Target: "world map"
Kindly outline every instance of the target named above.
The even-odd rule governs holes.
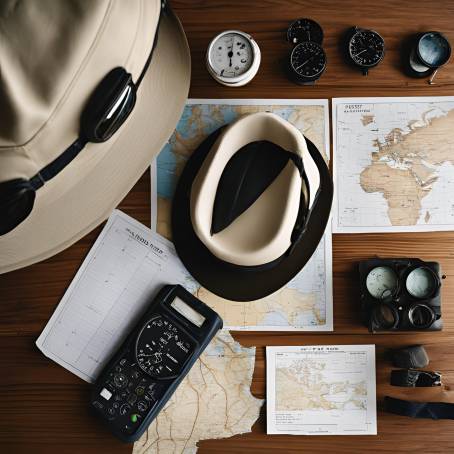
[[[368,231],[411,231],[450,230],[454,228],[454,201],[445,195],[454,192],[454,97],[438,98],[399,98],[332,100],[336,118],[335,135],[336,212],[333,230],[343,232]]]
[[[153,228],[164,237],[171,241],[170,216],[171,202],[178,178],[189,156],[206,137],[220,127],[231,122],[244,114],[261,111],[271,111],[293,124],[318,147],[327,161],[329,156],[328,107],[326,100],[297,101],[289,100],[281,100],[262,102],[250,99],[248,105],[244,99],[241,105],[234,100],[226,101],[190,100],[186,106],[174,133],[151,167],[152,183],[152,207],[157,207],[156,212],[152,213]],[[203,301],[220,314],[227,328],[241,330],[332,330],[332,264],[331,234],[329,230],[324,236],[313,256],[298,275],[282,289],[266,298],[250,302],[234,302],[221,298],[200,286],[188,275],[186,286]]]

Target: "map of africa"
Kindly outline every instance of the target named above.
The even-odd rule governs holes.
[[[251,431],[252,426],[258,417],[263,400],[255,398],[250,391],[255,359],[255,347],[245,348],[233,340],[228,331],[222,330],[216,336],[179,386],[170,400],[142,437],[134,445],[133,454],[195,454],[198,440],[224,438]]]
[[[337,199],[335,207],[334,231],[343,232],[368,231],[425,231],[454,229],[454,201],[445,195],[454,193],[454,97],[415,98],[337,99],[332,101],[335,120],[335,167]]]
[[[170,222],[170,206],[178,178],[189,156],[207,136],[221,126],[231,122],[243,114],[261,111],[271,111],[292,123],[317,146],[327,160],[329,155],[328,105],[326,100],[297,101],[293,100],[247,100],[241,100],[241,104],[234,100],[190,100],[186,106],[174,133],[151,167],[152,183],[152,207],[157,207],[156,212],[152,213],[154,224],[153,228],[164,237],[171,241]],[[221,315],[224,321],[224,325],[230,329],[247,330],[332,330],[332,259],[331,234],[329,230],[324,236],[313,256],[300,273],[283,288],[274,294],[261,300],[250,302],[233,302],[221,298],[192,282],[189,274],[186,283],[197,296]]]

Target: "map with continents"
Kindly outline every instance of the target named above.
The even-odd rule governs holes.
[[[166,405],[144,434],[134,445],[133,454],[195,454],[199,440],[226,438],[251,431],[252,426],[258,418],[263,400],[254,397],[250,392],[255,360],[255,347],[246,348],[237,343],[226,330],[221,330],[207,347]]]
[[[307,433],[336,433],[352,431],[357,432],[365,432],[374,431],[375,409],[375,379],[373,346],[341,346],[316,346],[294,347],[276,347],[275,353],[267,351],[267,363],[271,353],[275,357],[269,360],[272,366],[270,374],[274,374],[274,379],[267,374],[267,389],[270,382],[270,393],[274,391],[274,396],[267,396],[270,413],[272,433],[288,433],[296,431]]]
[[[292,123],[317,146],[327,160],[329,155],[329,120],[327,100],[265,100],[209,100],[189,100],[174,133],[151,166],[152,186],[152,229],[171,241],[170,220],[170,210],[171,202],[178,178],[189,156],[207,136],[221,126],[231,122],[243,114],[261,111],[271,111]],[[332,261],[331,232],[327,231],[313,256],[300,273],[281,290],[261,300],[249,302],[234,302],[220,298],[191,280],[189,275],[185,285],[203,301],[217,311],[224,320],[224,325],[230,329],[247,330],[332,330]]]
[[[454,229],[454,200],[446,194],[454,194],[454,97],[417,98],[371,98],[333,99],[334,143],[334,161],[337,199],[335,203],[335,216],[333,227],[334,232],[429,231]]]

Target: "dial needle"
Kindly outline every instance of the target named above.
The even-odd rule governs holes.
[[[297,71],[304,66],[311,60],[312,60],[313,57],[310,57],[310,58],[306,60],[306,61],[296,68],[294,69]]]
[[[356,57],[364,52],[368,50],[368,48],[367,48],[365,49],[364,49],[356,54],[353,54],[353,57]]]

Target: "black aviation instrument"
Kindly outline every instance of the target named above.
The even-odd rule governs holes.
[[[363,75],[367,75],[369,70],[370,69],[376,66],[383,60],[385,52],[385,43],[383,38],[375,31],[353,27],[347,34],[346,52],[348,60],[362,71]]]
[[[371,332],[386,330],[442,330],[440,289],[441,285],[440,265],[436,262],[425,262],[417,258],[385,259],[378,258],[360,262],[359,268],[361,295],[361,307],[363,322]]]
[[[313,20],[302,18],[291,23],[287,31],[287,40],[294,45],[295,45],[288,58],[286,71],[290,80],[298,84],[305,85],[314,84],[322,75],[326,68],[327,60],[325,52],[322,47],[323,37],[323,31],[320,25]]]
[[[196,298],[179,285],[169,285],[162,288],[140,321],[126,340],[101,373],[93,387],[91,397],[91,407],[117,437],[126,442],[136,441],[144,432],[174,392],[179,384],[222,325],[222,321],[218,314]]]
[[[315,42],[321,45],[323,41],[324,34],[322,29],[320,25],[312,19],[302,18],[303,19],[298,19],[291,23],[287,31],[287,40],[291,43],[295,45],[301,42],[306,41],[310,41]]]

